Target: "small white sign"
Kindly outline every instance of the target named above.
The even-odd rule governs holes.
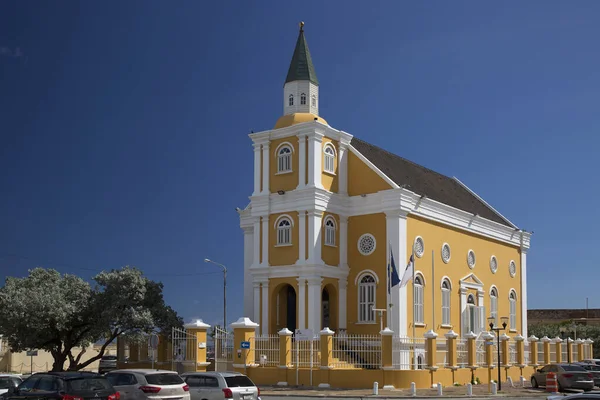
[[[199,342],[198,344],[198,348],[201,349],[206,349],[207,345],[206,346],[206,342]]]

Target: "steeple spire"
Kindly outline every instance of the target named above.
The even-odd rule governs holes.
[[[304,22],[299,22],[300,29],[298,38],[286,79],[285,83],[296,81],[309,81],[316,85],[319,85],[315,70],[309,50],[304,34]]]

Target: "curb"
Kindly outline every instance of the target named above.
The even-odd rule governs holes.
[[[430,396],[420,395],[413,396],[407,395],[366,395],[360,396],[354,395],[348,395],[308,394],[304,395],[300,394],[283,394],[261,394],[261,397],[278,397],[301,398],[328,398],[351,399],[366,399],[373,398],[385,400],[386,399],[415,398],[425,398],[430,399],[438,396],[436,395],[428,395]],[[532,397],[546,397],[545,394],[536,395],[532,393],[529,395],[520,395],[516,396],[513,394],[500,394],[494,395],[490,394],[484,395],[474,395],[470,396],[464,395],[459,395],[439,396],[447,399],[463,399],[467,398],[480,399],[494,397],[506,397],[517,398],[521,397],[525,398]]]

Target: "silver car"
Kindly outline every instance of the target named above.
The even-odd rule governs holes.
[[[556,375],[559,391],[563,391],[565,389],[581,389],[587,391],[591,391],[594,387],[594,382],[592,374],[581,367],[573,364],[568,364],[553,364],[547,365],[542,368],[537,370],[531,377],[531,383],[534,388],[541,386],[545,387],[548,373],[555,373]]]
[[[226,399],[239,400],[260,400],[260,389],[254,384],[250,378],[243,374],[235,372],[192,372],[181,374],[182,377],[189,386],[190,390],[191,400],[222,400]]]
[[[122,370],[115,370],[108,372],[105,376],[120,395],[120,400],[190,400],[189,387],[179,375],[174,371],[150,369],[124,369]]]

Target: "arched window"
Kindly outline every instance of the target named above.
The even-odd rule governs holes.
[[[288,245],[292,244],[292,231],[291,233],[292,226],[291,222],[288,218],[284,217],[285,218],[281,218],[277,225],[277,245]]]
[[[330,246],[335,246],[336,244],[336,232],[335,221],[333,217],[330,216],[325,219],[325,245]]]
[[[324,148],[324,171],[330,173],[335,173],[335,151],[332,145],[331,144],[327,144]]]
[[[293,94],[290,94],[289,97],[288,105],[291,106],[295,105],[294,104],[294,98]]]
[[[303,105],[306,105],[306,95],[307,94],[303,93],[301,95],[301,101],[300,99],[301,103],[299,104]]]
[[[375,278],[369,274],[365,274],[361,279],[358,286],[359,309],[358,311],[359,321],[364,323],[375,322],[375,313],[372,308],[375,308],[375,301],[376,285]]]
[[[313,94],[311,97],[311,105],[312,107],[316,107],[317,106],[317,102],[316,95]]]
[[[292,162],[291,158],[292,154],[292,151],[290,147],[286,145],[281,147],[278,152],[278,173],[292,172]]]
[[[493,317],[495,326],[498,326],[498,295],[497,288],[493,287],[490,292],[490,316]]]
[[[442,325],[451,325],[451,315],[450,311],[451,297],[451,287],[450,283],[448,279],[444,279],[442,283],[442,288],[441,286],[442,294]]]
[[[512,291],[511,289],[509,296],[509,329],[512,330],[516,330],[517,328],[516,315],[516,307],[517,299],[516,294],[513,289]]]
[[[414,295],[414,317],[415,323],[424,323],[424,280],[420,275],[416,275],[414,279],[413,288],[414,292],[413,297]]]

